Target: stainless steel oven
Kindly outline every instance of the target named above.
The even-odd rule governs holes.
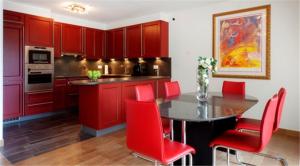
[[[25,92],[42,91],[47,90],[51,90],[53,89],[54,69],[54,59],[53,48],[45,47],[44,47],[25,46]]]

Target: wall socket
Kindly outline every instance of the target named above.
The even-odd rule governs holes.
[[[153,69],[157,69],[156,70],[160,67],[157,65],[153,65]]]
[[[102,69],[102,65],[98,65],[97,67],[98,69]]]

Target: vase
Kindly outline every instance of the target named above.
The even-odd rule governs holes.
[[[197,77],[198,75],[197,81],[198,85],[197,90],[197,99],[200,101],[207,101],[208,97],[208,93],[209,79],[208,69],[198,69]]]

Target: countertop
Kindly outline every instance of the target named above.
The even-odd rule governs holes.
[[[76,85],[84,86],[91,85],[105,84],[110,83],[123,82],[138,81],[149,80],[164,79],[168,79],[172,77],[168,76],[132,76],[130,77],[112,78],[106,78],[98,79],[97,81],[93,81],[86,79],[88,80],[78,80],[70,81],[71,84]]]

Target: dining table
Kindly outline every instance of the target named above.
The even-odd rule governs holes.
[[[224,131],[235,128],[237,117],[245,112],[250,110],[254,105],[258,103],[258,99],[256,97],[248,95],[233,95],[223,94],[220,92],[209,92],[207,99],[199,101],[196,96],[196,93],[185,93],[173,98],[162,99],[162,98],[156,100],[159,108],[161,117],[164,118],[170,119],[171,133],[171,138],[176,141],[178,141],[191,146],[197,151],[193,156],[193,165],[212,165],[213,159],[212,149],[209,145],[212,140],[223,133]],[[185,157],[174,165],[180,164],[184,166],[187,162]]]

